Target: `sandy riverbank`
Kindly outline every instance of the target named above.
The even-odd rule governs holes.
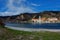
[[[16,30],[27,31],[31,31],[29,32],[36,31],[45,31],[56,32],[60,32],[60,29],[40,29],[28,28],[23,28],[17,27],[5,26],[5,27]]]

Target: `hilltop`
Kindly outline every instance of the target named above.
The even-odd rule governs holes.
[[[6,21],[9,22],[7,21],[13,22],[17,22],[24,21],[28,21],[34,18],[36,18],[36,20],[39,16],[48,18],[55,17],[59,19],[60,21],[60,11],[42,11],[44,12],[34,13],[22,13],[18,15],[8,16],[0,16],[0,20],[3,20],[5,23]]]

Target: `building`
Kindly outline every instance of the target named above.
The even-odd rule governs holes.
[[[41,17],[41,22],[44,23],[45,23],[45,22],[47,18],[45,17]]]
[[[48,18],[39,16],[39,18],[32,18],[32,22],[39,23],[57,23],[58,22],[58,18],[54,17]]]
[[[39,18],[32,18],[32,22],[39,23],[41,23],[41,17],[39,15]]]
[[[52,22],[54,23],[58,21],[58,18],[52,17],[53,18],[48,18],[47,21]]]

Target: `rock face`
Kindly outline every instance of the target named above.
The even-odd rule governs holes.
[[[38,18],[40,15],[43,19],[43,17],[50,18],[48,17],[52,18],[50,17],[55,17],[59,19],[60,21],[60,11],[43,11],[45,12],[35,13],[23,13],[19,15],[7,16],[0,16],[0,19],[4,21],[2,22],[17,22],[24,21],[28,21],[34,18]]]

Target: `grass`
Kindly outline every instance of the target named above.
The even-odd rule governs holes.
[[[39,32],[32,32],[22,31],[14,30],[6,28],[2,28],[0,25],[0,40],[60,40],[60,32],[41,32],[43,31]]]

